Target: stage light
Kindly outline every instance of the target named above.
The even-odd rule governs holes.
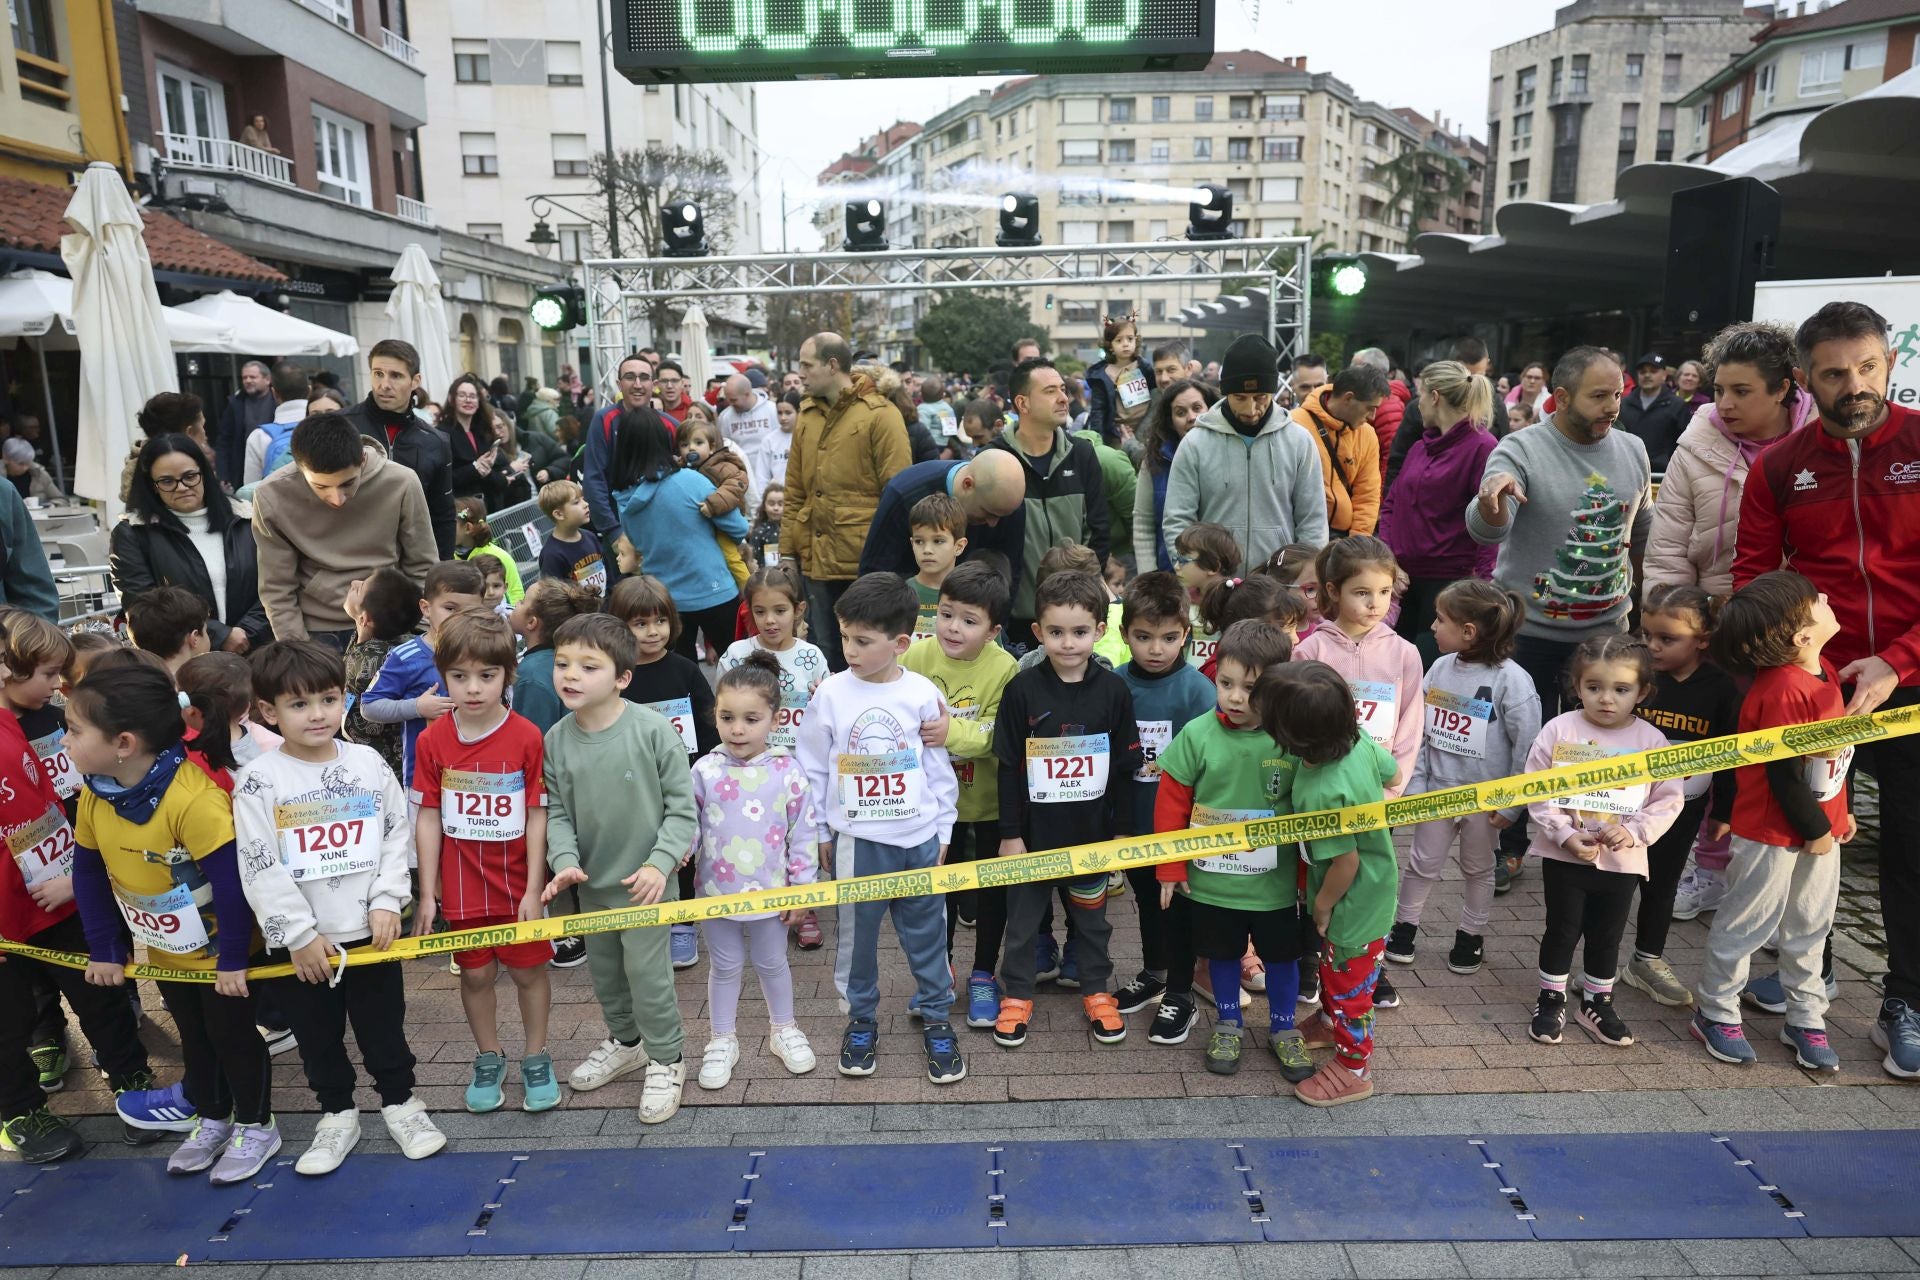
[[[689,201],[679,201],[666,205],[661,212],[663,252],[667,257],[694,257],[707,256],[709,251],[705,242],[703,219],[699,206]]]
[[[565,331],[584,326],[587,322],[585,292],[582,287],[565,281],[544,287],[538,291],[529,307],[529,318],[538,328],[548,332]]]
[[[851,252],[878,252],[887,250],[889,246],[885,238],[886,213],[884,204],[876,198],[848,201],[845,207],[846,238],[841,249]]]
[[[1230,227],[1232,219],[1232,194],[1224,185],[1203,182],[1198,189],[1203,193],[1203,198],[1190,204],[1186,238],[1191,241],[1223,240],[1232,238]]]
[[[996,245],[1002,247],[1023,247],[1038,246],[1041,242],[1039,231],[1039,203],[1036,196],[1024,193],[1008,193],[1002,198],[999,216],[999,233],[996,238]]]
[[[1335,296],[1342,297],[1356,296],[1366,288],[1368,276],[1365,267],[1356,262],[1339,264],[1331,273],[1329,280],[1330,287]]]

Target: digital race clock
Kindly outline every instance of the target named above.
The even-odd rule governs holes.
[[[1213,51],[1214,0],[612,0],[612,48],[616,69],[637,83],[1202,69]]]

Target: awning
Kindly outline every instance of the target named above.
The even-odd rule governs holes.
[[[143,236],[157,279],[175,278],[196,282],[228,282],[258,286],[285,283],[285,274],[252,258],[162,212],[142,208]],[[0,175],[0,251],[11,249],[28,261],[58,268],[61,237],[68,229],[63,220],[73,189]]]
[[[0,337],[41,337],[49,350],[71,350],[77,347],[73,317],[73,282],[66,277],[29,269],[0,278]],[[233,338],[232,329],[214,320],[176,308],[162,307],[170,345],[176,351],[230,351]]]
[[[351,336],[268,308],[248,298],[228,290],[194,299],[178,308],[227,328],[231,335],[228,343],[210,349],[236,354],[289,356],[316,355],[350,357],[359,353],[359,343]]]

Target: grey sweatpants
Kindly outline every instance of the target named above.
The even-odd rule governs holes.
[[[611,1037],[626,1044],[638,1039],[652,1061],[671,1063],[681,1058],[685,1034],[676,998],[668,927],[656,927],[590,934],[585,937],[590,976]],[[602,895],[581,884],[578,895],[585,911],[629,908],[633,905],[623,889]],[[665,902],[677,897],[675,877],[668,876]]]
[[[1834,921],[1840,877],[1840,850],[1817,856],[1734,836],[1727,871],[1727,893],[1714,918],[1696,1001],[1704,1018],[1721,1023],[1740,1023],[1739,994],[1748,979],[1750,957],[1778,931],[1779,975],[1787,1000],[1787,1023],[1798,1028],[1822,1030],[1828,1004],[1822,972],[1824,940]]]

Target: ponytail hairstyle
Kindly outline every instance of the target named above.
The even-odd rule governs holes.
[[[559,627],[572,617],[599,611],[600,593],[582,584],[551,577],[538,579],[526,589],[519,606],[538,624],[540,643],[551,647]]]
[[[231,726],[249,714],[253,703],[252,669],[247,660],[230,652],[216,651],[197,656],[181,666],[176,675],[179,691],[187,695],[191,707],[200,714],[202,727],[192,745],[214,766],[231,771],[239,767],[232,750]]]
[[[1220,580],[1207,589],[1199,602],[1199,613],[1204,630],[1214,635],[1223,635],[1230,626],[1239,621],[1264,618],[1275,609],[1282,597],[1291,593],[1275,579],[1261,575],[1248,578],[1231,577]]]
[[[1494,396],[1491,384],[1484,376],[1473,374],[1464,364],[1454,360],[1441,360],[1428,365],[1421,371],[1419,380],[1422,392],[1431,392],[1444,404],[1464,414],[1465,420],[1482,427],[1491,427],[1494,411]]]
[[[782,701],[782,672],[778,659],[764,650],[755,648],[742,662],[719,677],[716,692],[738,689],[758,695],[766,701],[770,711],[778,712]]]
[[[1585,670],[1590,666],[1602,663],[1616,663],[1635,666],[1642,700],[1655,684],[1656,674],[1650,650],[1644,641],[1637,636],[1622,632],[1593,635],[1578,646],[1569,660],[1566,675],[1569,692],[1578,700],[1577,691]]]
[[[472,547],[477,549],[491,544],[493,535],[486,517],[486,507],[483,499],[474,495],[455,499],[457,521],[468,526]]]
[[[1691,614],[1693,627],[1701,634],[1710,636],[1716,629],[1722,602],[1695,584],[1666,583],[1649,589],[1644,598],[1641,611],[1643,617],[1654,614],[1680,615]]]
[[[1303,569],[1313,565],[1320,549],[1312,544],[1297,543],[1284,546],[1275,551],[1254,572],[1259,575],[1273,577],[1290,588],[1297,583]]]
[[[100,656],[68,697],[69,713],[111,738],[130,732],[145,749],[157,755],[181,743],[185,731],[178,691],[164,666],[156,659],[150,661],[135,657],[108,663],[109,654]]]
[[[1455,623],[1474,628],[1473,645],[1459,654],[1461,661],[1488,666],[1496,665],[1512,656],[1517,646],[1518,629],[1524,619],[1525,607],[1523,599],[1517,592],[1502,589],[1487,581],[1479,579],[1461,579],[1442,589],[1436,601],[1437,608]]]
[[[796,618],[803,616],[806,608],[805,591],[800,581],[797,567],[789,560],[763,566],[750,575],[743,588],[743,595],[750,609],[757,593],[768,590],[775,591],[787,597],[793,606]]]

